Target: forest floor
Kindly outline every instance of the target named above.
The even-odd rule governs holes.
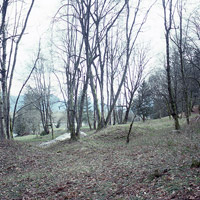
[[[138,122],[134,124],[129,144],[126,144],[126,136],[128,131],[129,125],[123,125],[111,126],[101,131],[90,133],[78,142],[64,141],[47,148],[38,148],[38,142],[28,141],[10,141],[0,142],[0,199],[5,200],[18,199],[22,199],[26,200],[31,199],[55,199],[62,200],[66,199],[79,200],[104,200],[111,199],[122,200],[126,199],[135,200],[143,200],[192,199],[200,200],[200,122],[193,120],[192,125],[188,126],[182,124],[182,130],[178,133],[173,132],[173,121],[166,118],[157,120],[150,120],[144,123]]]

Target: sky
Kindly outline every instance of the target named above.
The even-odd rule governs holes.
[[[11,93],[12,95],[17,96],[20,88],[23,83],[25,79],[25,76],[21,76],[21,74],[26,75],[28,76],[30,69],[35,58],[35,56],[37,52],[39,41],[41,38],[43,41],[43,43],[48,42],[48,34],[52,20],[52,18],[55,14],[57,12],[58,6],[58,0],[35,0],[35,3],[29,19],[25,34],[22,39],[19,49],[18,57],[15,74],[14,78],[14,82]]]
[[[37,51],[38,44],[41,37],[44,43],[42,47],[45,48],[45,43],[47,44],[49,40],[50,26],[53,17],[56,13],[59,7],[59,0],[35,0],[35,4],[30,17],[26,31],[26,33],[23,37],[22,42],[20,46],[18,59],[12,92],[12,95],[17,95],[20,87],[23,83],[25,77],[20,74],[28,74],[33,59]],[[160,59],[162,59],[164,55],[165,51],[164,49],[165,45],[164,38],[163,19],[162,14],[163,14],[162,7],[160,4],[161,0],[158,0],[158,4],[153,7],[149,15],[147,22],[144,27],[143,32],[141,35],[140,40],[150,46],[151,52],[151,56],[152,58],[149,67],[152,68],[161,64]],[[194,9],[197,4],[198,0],[188,0],[189,3],[187,8],[189,11]]]

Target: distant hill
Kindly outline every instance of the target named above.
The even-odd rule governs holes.
[[[51,96],[52,110],[53,112],[62,111],[66,110],[65,109],[64,103],[56,96],[54,95]],[[12,96],[11,94],[10,100],[10,104],[11,112],[15,111],[14,110],[14,108],[17,98],[17,96]],[[24,100],[24,95],[23,95],[21,96],[20,97],[18,103],[17,109],[18,107],[18,109],[23,106]]]

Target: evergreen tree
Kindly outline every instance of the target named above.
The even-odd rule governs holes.
[[[147,119],[146,118],[150,116],[152,112],[153,104],[151,98],[151,92],[147,83],[144,81],[138,90],[138,94],[133,104],[133,110],[136,114],[142,118],[143,122]]]

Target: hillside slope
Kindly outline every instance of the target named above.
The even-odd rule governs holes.
[[[189,127],[184,126],[180,133],[172,133],[172,122],[167,119],[149,121],[145,123],[135,123],[134,125],[129,144],[125,144],[128,125],[124,125],[112,126],[83,138],[78,142],[72,142],[68,141],[62,142],[50,148],[42,149],[32,143],[26,143],[10,141],[0,143],[0,199],[85,199],[141,199],[156,199],[200,199],[200,123],[194,123]]]

